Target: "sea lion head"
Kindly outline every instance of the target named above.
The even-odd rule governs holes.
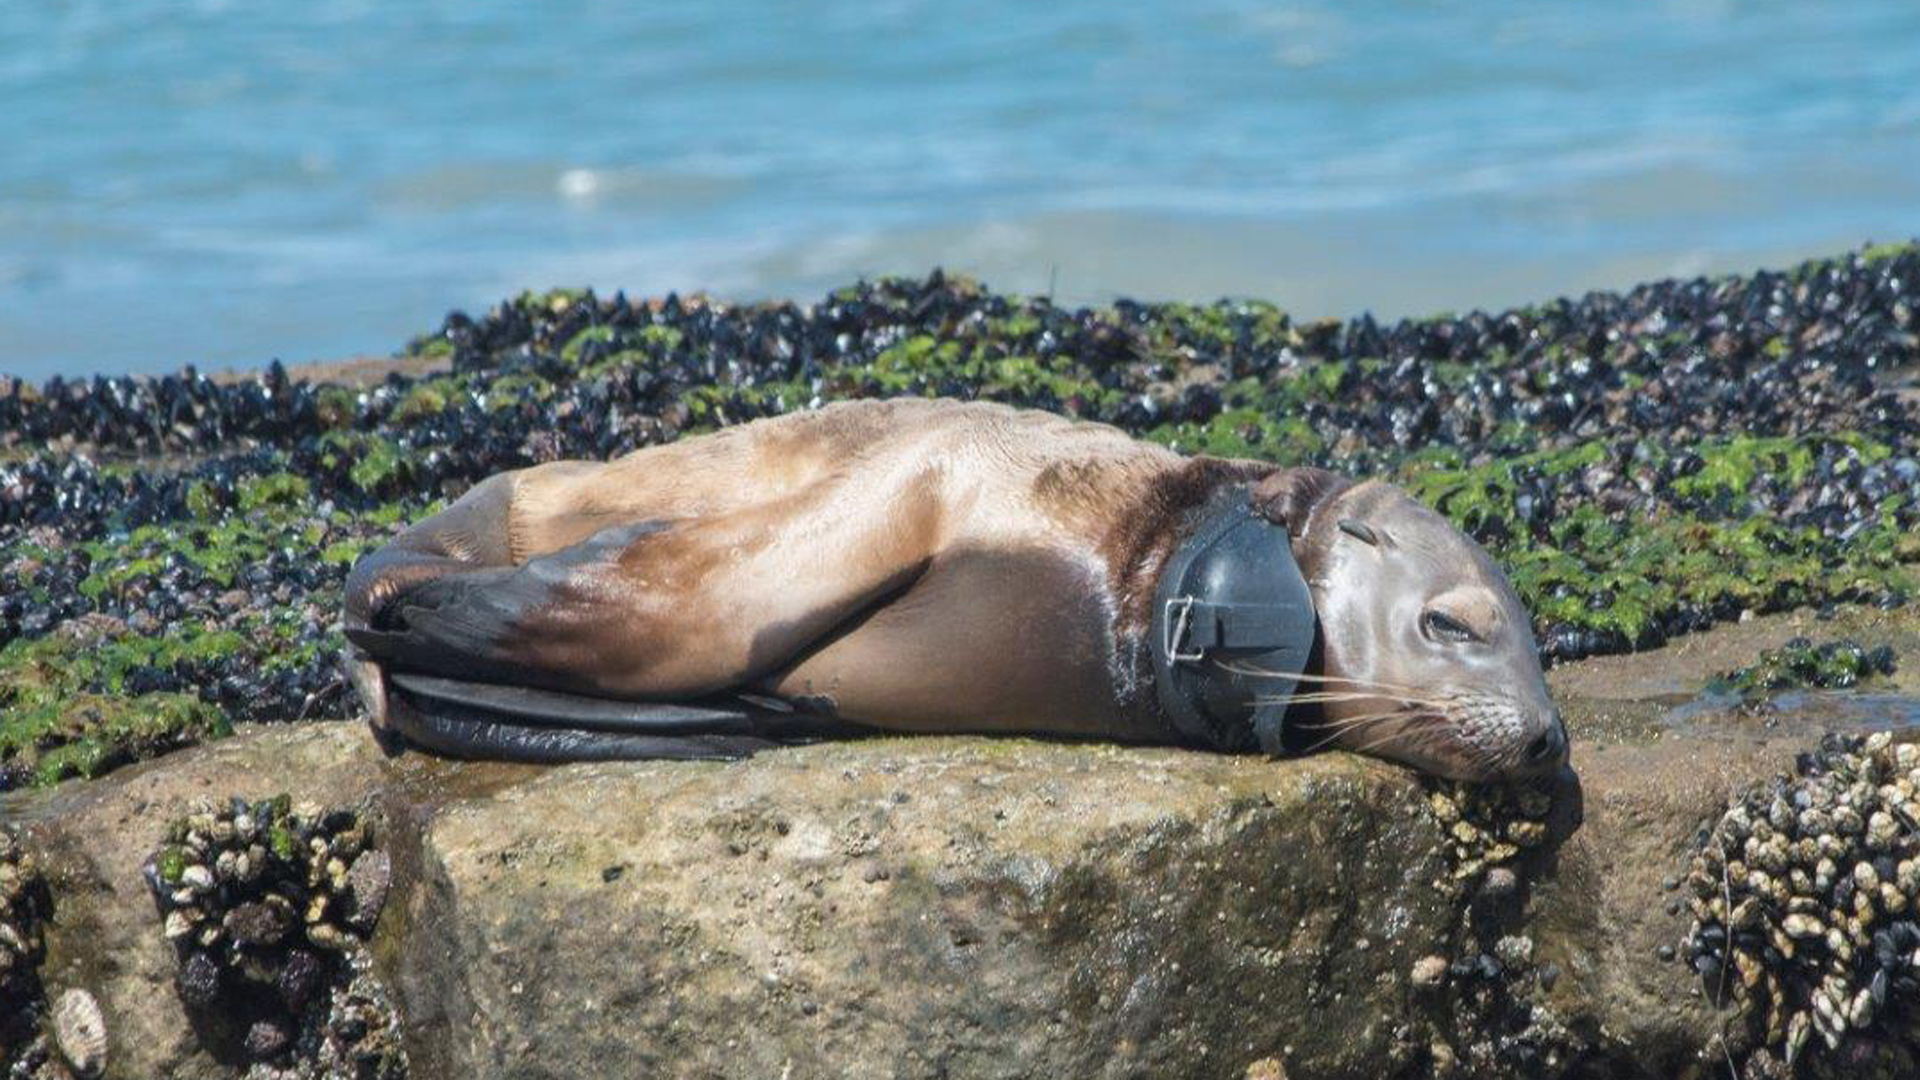
[[[1281,469],[1252,491],[1256,510],[1287,528],[1317,611],[1320,661],[1296,698],[1322,710],[1303,734],[1312,744],[1339,746],[1388,758],[1440,776],[1472,781],[1517,780],[1555,774],[1568,763],[1568,743],[1563,723],[1548,694],[1528,616],[1506,576],[1482,548],[1443,517],[1394,486],[1380,481],[1352,482],[1322,469]]]

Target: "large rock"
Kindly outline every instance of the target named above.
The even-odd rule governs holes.
[[[970,1076],[1237,1075],[1256,1059],[1283,1054],[1313,1075],[1373,1075],[1391,1052],[1402,974],[1445,933],[1450,915],[1427,883],[1441,873],[1434,826],[1404,774],[1348,758],[1286,765],[1166,751],[935,739],[809,748],[735,766],[659,765],[558,770],[489,799],[445,807],[423,834],[423,893],[399,961],[408,1015],[445,1010],[422,1047],[452,1075],[580,1076],[618,1067],[648,1076]]]
[[[1104,745],[948,738],[887,739],[785,750],[737,764],[643,763],[545,769],[383,756],[358,724],[264,728],[40,798],[26,808],[27,839],[49,866],[57,899],[43,979],[50,992],[90,988],[108,1015],[113,1076],[227,1076],[242,1064],[209,1057],[172,989],[173,959],[139,870],[165,822],[196,797],[275,794],[378,809],[396,883],[373,947],[418,1077],[1150,1076],[1338,1078],[1423,1075],[1450,1060],[1465,1075],[1513,1068],[1497,1051],[1523,1021],[1542,1052],[1539,1071],[1668,1077],[1698,1072],[1718,1022],[1683,965],[1661,956],[1686,930],[1686,916],[1666,910],[1699,830],[1740,787],[1785,768],[1810,736],[1786,720],[1770,734],[1736,729],[1669,730],[1622,669],[1606,682],[1622,699],[1571,702],[1586,822],[1569,842],[1532,860],[1509,914],[1491,923],[1461,888],[1425,782],[1397,767],[1337,754],[1286,762]],[[1531,950],[1530,975],[1477,993],[1432,957],[1472,959],[1501,935]]]
[[[113,1076],[223,1076],[236,1064],[208,1059],[171,988],[172,960],[139,870],[163,823],[196,797],[272,793],[381,807],[397,882],[375,949],[404,1018],[417,1076],[577,1076],[618,1070],[654,1076],[1239,1075],[1255,1060],[1281,1058],[1301,1076],[1369,1076],[1405,1054],[1405,972],[1447,938],[1455,914],[1430,884],[1445,876],[1439,833],[1417,781],[1400,769],[1339,755],[1283,764],[1165,750],[960,739],[881,740],[782,751],[734,765],[667,763],[530,769],[381,756],[358,726],[261,729],[61,793],[30,811],[29,841],[46,855],[60,900],[49,935],[48,988],[91,988],[110,1019]]]

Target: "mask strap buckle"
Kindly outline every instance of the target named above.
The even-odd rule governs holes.
[[[1190,645],[1189,640],[1196,628],[1193,619],[1193,613],[1197,600],[1192,596],[1179,596],[1166,601],[1164,652],[1171,661],[1182,663],[1196,663],[1204,659],[1208,646],[1205,642]]]
[[[1166,638],[1163,642],[1163,650],[1169,659],[1175,662],[1196,662],[1204,658],[1204,650],[1196,650],[1190,653],[1181,651],[1189,628],[1194,597],[1182,596],[1166,601]]]

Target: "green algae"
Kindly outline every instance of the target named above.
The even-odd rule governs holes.
[[[513,303],[523,311],[530,313],[559,313],[592,296],[593,292],[589,287],[560,287],[543,291],[525,290],[515,298]]]
[[[612,326],[589,326],[580,331],[561,348],[561,359],[570,364],[579,364],[584,351],[594,344],[610,344],[616,339],[617,331]]]
[[[307,479],[291,473],[282,472],[260,477],[253,477],[242,480],[238,486],[237,503],[239,511],[249,514],[274,507],[293,509],[303,506],[310,500],[311,487]]]
[[[94,569],[79,585],[81,593],[97,601],[106,597],[129,599],[129,587],[140,587],[171,564],[186,563],[224,587],[232,587],[246,567],[262,559],[277,548],[293,545],[309,549],[327,533],[325,527],[308,520],[257,513],[268,503],[243,508],[250,512],[176,526],[146,524],[125,535],[87,542],[84,546]]]
[[[177,884],[181,881],[186,865],[186,854],[182,848],[171,845],[162,849],[155,861],[156,870],[162,881],[168,884]]]
[[[1892,260],[1920,247],[1915,241],[1902,241],[1871,244],[1864,247],[1860,253],[1861,260],[1868,265],[1874,265]]]
[[[1887,646],[1869,649],[1849,639],[1815,643],[1804,636],[1790,641],[1780,648],[1763,651],[1754,664],[1721,674],[1708,682],[1707,692],[1754,697],[1777,691],[1797,689],[1849,689],[1888,679],[1895,671],[1895,650]]]
[[[129,635],[105,642],[77,643],[54,637],[16,640],[0,651],[0,761],[39,785],[68,778],[97,776],[121,764],[230,733],[230,726],[221,711],[192,695],[177,693],[126,694],[125,678],[134,669],[202,658],[240,647],[238,635],[186,630],[157,639]]]
[[[344,429],[352,424],[358,405],[358,394],[352,390],[341,386],[329,385],[319,388],[315,394],[317,416],[322,427],[332,430]],[[447,343],[449,351],[451,344]]]
[[[238,666],[267,674],[304,667],[339,651],[343,641],[334,632],[304,643],[300,631],[303,616],[293,607],[237,616],[229,628],[177,625],[157,634],[143,635],[118,626],[81,627],[73,631],[16,640],[0,650],[0,767],[40,785],[74,776],[91,777],[128,762],[231,733],[231,725],[223,711],[196,695],[182,692],[138,692],[132,688],[135,676],[143,669],[205,671]]]
[[[228,733],[230,722],[221,710],[190,691],[139,691],[134,676],[144,669],[178,673],[191,684],[223,671],[243,670],[263,675],[304,670],[336,654],[342,643],[336,631],[313,632],[318,619],[304,604],[235,609],[219,626],[182,621],[150,634],[137,633],[116,619],[88,616],[50,634],[17,638],[0,651],[0,783],[51,783],[72,776],[94,776],[123,763]],[[166,524],[148,525],[77,545],[91,571],[77,582],[78,592],[96,602],[134,610],[175,571],[211,589],[237,588],[248,569],[278,554],[344,568],[381,542],[392,526],[419,513],[419,504],[395,502],[358,514],[335,508],[326,517],[314,516],[309,480],[281,471],[242,479],[230,492],[202,482],[188,488],[186,516]],[[56,553],[28,539],[0,545],[0,569],[16,574],[30,600],[45,600],[30,568],[56,560]],[[304,597],[332,607],[332,597]]]
[[[1672,482],[1680,504],[1612,515],[1591,503],[1579,503],[1541,527],[1529,526],[1518,511],[1524,476],[1559,475],[1601,464],[1606,452],[1597,442],[1529,454],[1471,468],[1399,468],[1392,479],[1481,539],[1506,569],[1522,599],[1534,614],[1573,626],[1617,634],[1633,647],[1653,644],[1656,617],[1684,603],[1701,609],[1729,603],[1746,610],[1776,610],[1833,599],[1914,590],[1919,549],[1896,524],[1897,497],[1886,502],[1873,525],[1846,542],[1769,517],[1737,514],[1731,504],[1758,482],[1798,483],[1823,450],[1840,444],[1853,452],[1840,460],[1877,461],[1890,452],[1886,446],[1860,434],[1764,438],[1698,443],[1688,449],[1701,461],[1697,470]],[[1662,459],[1661,450],[1645,455],[1650,468]]]
[[[758,384],[751,387],[728,388],[700,386],[686,388],[677,395],[677,400],[687,409],[689,420],[687,431],[691,434],[714,430],[723,425],[761,416],[786,412],[803,406],[813,394],[808,387],[797,381]]]
[[[1287,418],[1256,406],[1229,407],[1200,424],[1188,422],[1161,425],[1146,432],[1144,437],[1182,452],[1202,453],[1216,456],[1254,458],[1289,464],[1307,461],[1324,448],[1324,441],[1305,421]]]
[[[354,431],[329,431],[320,437],[320,463],[323,468],[334,471],[344,470],[351,481],[360,491],[372,497],[391,499],[405,495],[413,471],[410,455],[392,440],[374,433]]]
[[[445,411],[449,403],[447,380],[433,379],[416,384],[393,410],[393,417],[399,421],[422,419]]]

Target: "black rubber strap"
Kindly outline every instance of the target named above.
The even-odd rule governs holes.
[[[1246,485],[1233,485],[1217,490],[1195,514],[1191,533],[1169,556],[1156,585],[1152,628],[1157,702],[1166,721],[1190,744],[1226,751],[1262,750],[1277,754],[1284,749],[1285,715],[1317,633],[1311,595],[1294,557],[1287,531],[1253,512]]]
[[[1174,643],[1182,649],[1272,649],[1292,644],[1280,630],[1282,613],[1288,610],[1275,605],[1222,604],[1194,601],[1188,605],[1189,619],[1183,640]]]

